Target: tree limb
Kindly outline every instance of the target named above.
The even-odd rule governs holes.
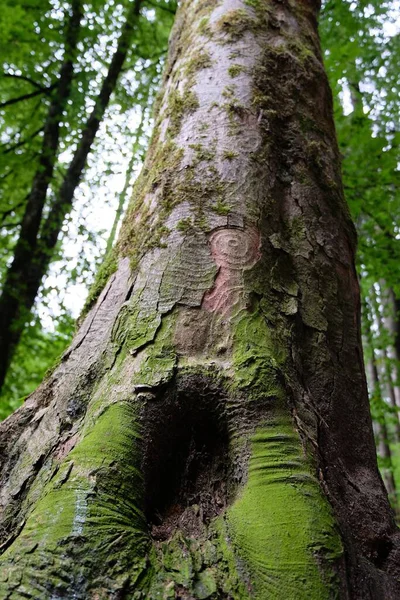
[[[20,96],[0,103],[0,109],[17,103],[31,98],[35,97],[44,93],[42,90],[36,90],[36,91],[26,94]]]
[[[24,145],[28,142],[35,138],[35,137],[45,129],[42,125],[41,127],[34,131],[33,133],[23,140],[22,140],[11,146],[10,146],[3,151],[3,154],[7,154],[12,151]]]
[[[38,83],[34,80],[27,76],[23,75],[19,75],[11,73],[4,73],[3,76],[22,80],[27,82],[31,84],[33,86],[42,91],[46,91],[48,89],[47,86],[44,86]]]

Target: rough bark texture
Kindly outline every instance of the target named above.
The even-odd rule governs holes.
[[[301,0],[185,0],[181,5],[174,28],[153,140],[115,251],[103,268],[97,287],[101,291],[68,352],[50,377],[1,428],[3,456],[1,502],[4,507],[0,594],[5,598],[134,598],[307,599],[311,598],[398,599],[398,532],[376,464],[359,332],[359,293],[353,260],[355,236],[342,192],[329,89],[322,65],[316,29],[318,2]]]

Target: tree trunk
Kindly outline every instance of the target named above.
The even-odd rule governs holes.
[[[385,417],[385,411],[381,409],[379,412],[379,419],[375,418],[374,423],[374,429],[376,433],[376,437],[378,456],[382,459],[383,465],[381,469],[383,473],[383,479],[390,499],[396,511],[397,499],[396,486],[393,471],[392,455],[389,442],[389,435]],[[369,379],[372,391],[376,399],[379,403],[381,408],[384,403],[382,396],[379,377],[374,350],[372,349],[372,356],[368,363],[369,373]]]
[[[153,139],[112,259],[103,268],[99,281],[108,281],[59,366],[25,405],[1,425],[3,530],[1,594],[7,598],[254,599],[399,598],[400,588],[396,579],[398,535],[376,461],[359,332],[359,291],[354,265],[355,233],[343,198],[328,84],[322,66],[316,27],[319,2],[313,1],[186,0],[181,3],[174,28]]]
[[[73,72],[73,60],[76,49],[81,13],[81,3],[75,0],[72,2],[73,10],[67,30],[66,58],[60,72],[60,82],[55,99],[49,109],[48,121],[45,127],[42,156],[28,201],[12,263],[7,273],[0,298],[0,391],[3,385],[10,362],[20,339],[44,276],[47,272],[64,220],[72,207],[75,191],[79,184],[90,151],[120,74],[130,47],[142,0],[134,0],[130,7],[107,72],[89,117],[83,128],[80,140],[62,181],[60,189],[54,192],[55,196],[46,219],[41,218],[59,149],[59,134],[60,124],[69,95]],[[62,85],[63,79],[69,76],[68,82]],[[75,47],[69,40],[72,36]],[[68,73],[65,68],[66,63],[69,68]]]
[[[395,338],[394,342],[395,346],[396,358],[400,362],[400,300],[395,294],[392,288],[390,291],[393,304],[394,312],[394,328]]]
[[[124,185],[118,199],[118,203],[113,223],[107,241],[105,252],[105,256],[110,253],[116,239],[119,226],[124,214],[127,201],[129,198],[129,191],[135,167],[139,163],[140,165],[140,154],[138,157],[138,150],[140,142],[140,139],[143,135],[143,131],[145,120],[145,113],[142,109],[140,122],[137,128],[135,138],[132,147],[132,153],[126,172]]]
[[[18,239],[15,246],[13,260],[6,274],[0,297],[0,390],[3,385],[9,364],[24,328],[38,290],[43,272],[35,289],[32,289],[32,270],[36,270],[33,258],[36,248],[48,189],[53,175],[59,149],[59,142],[61,123],[70,94],[74,71],[81,21],[83,13],[81,0],[71,0],[71,6],[65,9],[65,45],[63,61],[60,68],[59,79],[51,100],[43,130],[43,138],[38,167],[33,180],[31,190],[27,199]]]
[[[375,317],[378,328],[378,336],[384,339],[381,347],[383,362],[381,370],[383,379],[386,385],[387,394],[392,408],[394,432],[394,441],[399,444],[400,440],[400,412],[397,402],[395,385],[393,379],[393,369],[391,356],[389,354],[390,351],[385,344],[385,326],[381,315],[379,302],[375,290],[371,289],[371,299]],[[384,302],[383,304],[383,310],[385,307]],[[382,290],[381,292],[381,300],[382,298]],[[371,336],[371,344],[372,342],[372,334]]]
[[[398,403],[400,404],[399,384],[400,380],[399,368],[400,362],[400,301],[397,297],[393,289],[389,287],[387,296],[388,314],[386,319],[387,327],[393,339],[393,352],[396,363],[395,373],[397,398]]]
[[[378,453],[384,463],[383,472],[383,477],[386,489],[394,507],[396,507],[397,497],[396,486],[393,473],[392,455],[388,441],[388,433],[385,421],[381,422],[375,422],[377,434],[377,445]]]

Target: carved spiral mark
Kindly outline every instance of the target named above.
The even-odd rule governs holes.
[[[260,259],[260,237],[258,231],[249,228],[244,230],[232,229],[223,229],[215,232],[210,239],[212,255],[220,270],[212,290],[206,294],[203,303],[203,307],[210,312],[218,313],[224,317],[240,310],[245,302],[245,294],[243,276],[243,271],[251,268]]]
[[[200,311],[193,312],[195,304],[191,304],[186,300],[186,308],[181,310],[179,317],[179,325],[176,330],[175,343],[178,350],[184,354],[195,355],[209,350],[215,351],[215,344],[218,340],[217,354],[225,353],[231,344],[232,333],[230,323],[233,318],[240,318],[240,313],[246,309],[248,295],[245,289],[243,273],[255,265],[260,257],[260,236],[256,229],[250,228],[244,229],[218,229],[209,238],[212,258],[211,262],[215,272],[215,266],[220,267],[212,289],[208,283],[209,290],[203,297]],[[184,283],[186,296],[189,289],[196,291],[204,289],[205,279],[203,275],[203,246],[190,253],[184,254],[179,264],[180,272],[174,269],[168,279],[169,289],[175,291]],[[190,264],[191,283],[185,273],[190,272],[185,268]],[[213,273],[209,266],[207,273]]]
[[[260,243],[259,233],[254,229],[249,228],[244,230],[234,229],[222,229],[213,233],[210,238],[211,249],[214,260],[219,267],[231,270],[243,270],[251,268],[258,261],[260,257],[259,249]]]

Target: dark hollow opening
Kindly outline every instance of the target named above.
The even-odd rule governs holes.
[[[148,403],[144,420],[144,445],[145,511],[154,539],[168,539],[178,527],[190,534],[223,510],[227,503],[229,493],[226,482],[232,480],[228,430],[224,409],[225,402],[218,390],[208,387],[194,377],[184,389],[175,388],[166,393],[162,397]]]

